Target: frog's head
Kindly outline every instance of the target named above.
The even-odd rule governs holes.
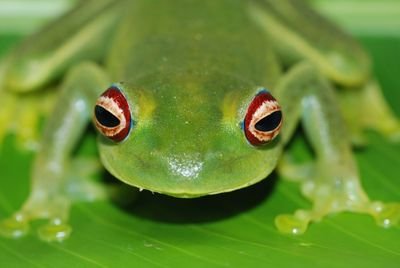
[[[279,138],[278,134],[282,123],[282,115],[278,104],[268,91],[255,87],[232,78],[215,79],[207,78],[168,78],[156,80],[149,77],[140,79],[133,84],[114,84],[99,98],[95,107],[94,122],[100,133],[99,148],[102,161],[105,166],[114,176],[128,184],[152,191],[180,197],[193,197],[230,191],[251,185],[265,178],[275,167],[280,153]]]

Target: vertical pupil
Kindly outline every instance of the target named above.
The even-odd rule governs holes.
[[[102,125],[106,127],[111,128],[118,126],[120,124],[120,120],[115,116],[107,110],[102,107],[98,105],[96,105],[95,108],[95,116],[98,122]]]
[[[258,121],[255,125],[255,129],[259,131],[265,132],[272,131],[278,127],[282,119],[282,112],[280,111],[276,111],[271,114],[265,117]]]

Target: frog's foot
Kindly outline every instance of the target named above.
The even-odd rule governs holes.
[[[30,231],[30,223],[36,220],[48,219],[48,223],[38,228],[38,235],[41,240],[48,241],[62,241],[69,237],[72,230],[68,223],[69,212],[71,204],[78,201],[87,201],[102,200],[109,197],[108,189],[101,184],[87,178],[98,173],[100,165],[98,160],[94,158],[86,158],[80,157],[72,161],[65,170],[65,174],[59,182],[56,182],[58,176],[53,176],[51,181],[37,181],[33,183],[33,190],[29,198],[18,212],[14,213],[11,217],[0,222],[0,235],[9,238],[18,238],[27,235]],[[37,177],[42,178],[47,176],[43,172],[43,166],[42,164]]]
[[[18,238],[27,235],[30,231],[30,223],[35,220],[43,219],[47,219],[48,223],[38,228],[38,234],[39,238],[45,241],[62,241],[69,237],[72,229],[67,222],[70,205],[70,201],[65,197],[60,196],[51,198],[38,195],[32,195],[24,205],[22,209],[9,218],[0,222],[0,235],[9,238]]]
[[[29,233],[30,229],[30,221],[35,219],[27,217],[24,213],[18,212],[11,217],[0,222],[0,235],[9,238],[18,238],[24,236]],[[66,221],[60,218],[53,218],[49,220],[48,224],[41,226],[38,230],[38,235],[41,240],[50,242],[57,241],[61,242],[69,237],[72,230],[70,226],[66,222]]]
[[[306,210],[300,209],[291,214],[286,214],[278,215],[275,219],[275,224],[280,232],[290,234],[304,234],[311,222],[318,222],[326,215],[343,211],[348,211],[369,214],[373,217],[378,225],[387,228],[393,226],[398,226],[400,222],[400,203],[383,203],[378,201],[365,203],[363,206],[358,205],[355,207],[348,205],[342,207],[337,205],[339,203],[335,200],[330,200],[322,208],[314,208],[311,210]]]
[[[320,179],[303,179],[301,186],[301,193],[312,202],[312,208],[309,210],[299,209],[293,214],[287,214],[276,216],[275,223],[280,232],[294,234],[302,234],[307,230],[308,226],[311,222],[318,222],[328,215],[345,211],[368,214],[374,218],[377,224],[383,227],[395,226],[400,224],[400,203],[384,203],[377,201],[371,202],[361,187],[357,177],[347,176],[339,176],[340,173],[335,176],[325,174],[324,178],[329,178],[324,180]],[[291,170],[296,170],[296,166],[292,165]],[[301,175],[301,165],[297,170]],[[315,177],[316,174],[311,176]]]

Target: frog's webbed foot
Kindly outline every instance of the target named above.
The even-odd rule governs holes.
[[[47,241],[61,241],[69,237],[72,230],[68,224],[69,212],[72,202],[77,201],[90,201],[104,199],[108,196],[106,188],[99,184],[90,180],[86,179],[99,171],[100,167],[98,159],[78,158],[73,160],[67,168],[59,166],[59,168],[54,170],[44,168],[40,168],[35,175],[35,177],[46,178],[46,180],[35,180],[33,187],[32,192],[19,211],[15,212],[11,217],[0,222],[0,235],[11,238],[16,238],[27,235],[30,231],[30,223],[36,220],[47,219],[48,223],[38,228],[38,235],[40,239]]]
[[[400,224],[400,203],[385,203],[377,201],[370,201],[359,182],[357,175],[351,175],[352,173],[340,167],[326,167],[323,163],[314,164],[311,169],[312,163],[302,164],[298,166],[292,163],[285,162],[281,168],[284,176],[296,173],[298,178],[302,177],[301,184],[301,193],[310,200],[312,204],[311,210],[300,209],[291,214],[284,214],[276,217],[275,222],[278,229],[283,233],[298,234],[304,233],[311,222],[318,222],[327,215],[345,211],[368,214],[374,218],[377,224],[383,227],[395,226]],[[309,168],[304,172],[305,165]],[[293,173],[286,173],[287,169]]]
[[[16,238],[26,235],[30,230],[30,223],[35,220],[42,219],[48,219],[49,223],[39,228],[38,233],[41,239],[48,241],[52,241],[56,240],[60,241],[68,237],[71,231],[67,223],[71,201],[67,196],[65,190],[66,183],[64,175],[66,170],[65,165],[58,162],[45,162],[39,156],[36,160],[33,171],[32,189],[28,198],[22,206],[20,210],[13,214],[11,217],[0,222],[0,235],[7,237]]]
[[[70,202],[68,198],[62,196],[52,197],[44,195],[40,197],[40,193],[33,193],[25,203],[20,211],[14,213],[11,217],[0,222],[0,235],[11,238],[16,238],[27,235],[30,230],[30,222],[39,219],[47,219],[50,221],[38,229],[38,234],[41,239],[47,241],[61,241],[69,237],[72,228],[67,224]]]

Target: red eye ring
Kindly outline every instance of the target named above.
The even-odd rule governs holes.
[[[94,110],[94,123],[99,132],[104,136],[114,141],[119,142],[124,140],[128,135],[130,131],[132,125],[131,114],[130,110],[129,105],[125,97],[119,88],[115,86],[111,86],[99,97],[96,103]]]
[[[274,139],[279,133],[282,126],[282,114],[281,109],[279,104],[276,100],[267,90],[263,89],[256,95],[248,107],[246,115],[243,123],[245,135],[250,144],[254,146],[260,146]]]

